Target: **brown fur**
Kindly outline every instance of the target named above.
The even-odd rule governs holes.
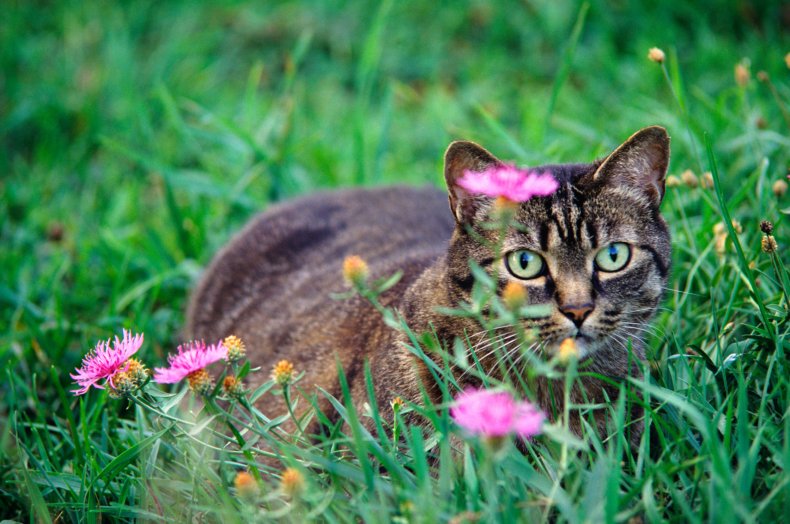
[[[542,167],[537,169],[551,172],[561,185],[553,196],[529,200],[518,208],[516,218],[526,228],[507,231],[505,251],[528,248],[543,255],[548,273],[532,280],[520,280],[510,274],[499,257],[479,242],[479,236],[492,240],[493,231],[480,226],[490,217],[491,200],[468,194],[455,183],[466,170],[480,171],[500,160],[471,142],[455,142],[445,155],[445,172],[452,214],[447,211],[445,194],[436,190],[408,188],[360,189],[319,194],[278,205],[257,217],[216,256],[193,295],[188,314],[188,337],[214,341],[233,333],[247,342],[251,363],[268,371],[279,359],[289,359],[305,376],[301,385],[308,389],[316,385],[340,397],[335,359],[343,365],[357,408],[367,401],[363,370],[366,359],[370,364],[377,400],[384,410],[395,396],[419,402],[421,381],[435,401],[441,401],[438,388],[424,364],[413,359],[403,345],[403,336],[385,325],[380,315],[362,298],[334,301],[329,294],[345,290],[340,267],[345,256],[360,255],[369,263],[372,279],[403,270],[401,281],[381,297],[383,304],[397,308],[415,332],[433,331],[448,349],[456,337],[466,337],[482,329],[472,321],[440,314],[436,307],[454,307],[469,299],[473,281],[469,266],[470,258],[496,277],[501,287],[511,280],[525,286],[530,302],[552,304],[550,316],[524,321],[526,327],[536,328],[547,352],[578,330],[568,311],[590,310],[578,334],[585,353],[581,366],[618,382],[640,370],[625,349],[626,340],[631,338],[636,358],[645,358],[640,328],[651,318],[661,297],[670,263],[669,233],[659,211],[669,153],[668,137],[662,128],[652,127],[639,131],[602,162]],[[597,250],[615,241],[632,245],[632,259],[623,271],[608,274],[594,270],[592,260]],[[617,397],[617,387],[595,378],[584,378],[584,388],[573,390],[573,401],[605,403]],[[538,402],[548,411],[559,409],[559,384],[538,382]],[[259,407],[272,417],[283,413],[280,398],[265,394]],[[596,416],[599,432],[606,432],[603,409]],[[494,372],[493,356],[482,362]],[[572,421],[575,432],[580,432],[579,419]],[[641,432],[637,422],[632,441]]]

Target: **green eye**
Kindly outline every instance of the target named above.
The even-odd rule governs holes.
[[[612,243],[602,249],[596,254],[595,261],[597,268],[606,272],[613,272],[621,270],[630,262],[631,252],[629,245],[624,243]]]
[[[506,258],[506,265],[509,271],[516,277],[522,279],[533,279],[543,274],[544,262],[540,255],[530,250],[518,250],[508,254]]]

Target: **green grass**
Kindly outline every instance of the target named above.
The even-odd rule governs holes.
[[[673,268],[666,299],[652,330],[648,378],[627,385],[646,397],[648,438],[632,451],[619,439],[576,442],[559,429],[539,439],[524,456],[510,446],[499,456],[473,442],[453,453],[446,410],[430,411],[432,430],[403,427],[401,445],[367,436],[347,412],[348,427],[334,429],[319,444],[273,443],[306,478],[306,488],[293,500],[278,491],[279,470],[265,470],[259,504],[268,519],[343,521],[447,521],[463,513],[487,521],[554,519],[561,521],[778,521],[790,512],[790,417],[787,220],[790,201],[771,192],[790,164],[790,74],[784,58],[790,47],[780,2],[709,2],[706,6],[655,2],[406,2],[205,3],[125,2],[4,3],[0,20],[0,423],[0,517],[26,521],[172,520],[247,521],[259,509],[237,497],[231,485],[235,471],[250,464],[245,454],[215,451],[227,433],[212,423],[176,423],[134,403],[112,399],[98,392],[73,398],[68,375],[94,343],[130,327],[147,335],[141,358],[157,366],[178,341],[186,298],[202,266],[247,219],[270,202],[323,188],[400,183],[441,185],[441,155],[451,139],[474,139],[501,157],[527,164],[588,161],[609,151],[642,126],[664,124],[672,137],[671,173],[712,171],[718,183],[714,189],[669,188],[662,208],[673,233]],[[741,222],[743,233],[732,231],[724,253],[716,253],[713,228],[728,216]],[[780,250],[773,258],[760,251],[760,219],[772,220]],[[732,68],[743,59],[751,60],[752,79],[743,88],[735,83]],[[667,51],[666,71],[645,58],[652,45]],[[622,424],[628,390],[611,402],[615,420]],[[757,81],[756,72],[765,70],[771,83]],[[439,457],[425,461],[424,447]]]

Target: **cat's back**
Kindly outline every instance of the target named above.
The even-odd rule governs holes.
[[[446,193],[430,188],[389,187],[374,189],[355,189],[315,194],[276,205],[256,217],[216,255],[193,294],[187,316],[187,337],[213,340],[234,333],[253,335],[278,323],[287,324],[296,317],[330,307],[330,293],[344,290],[341,275],[342,260],[349,255],[359,255],[367,261],[373,278],[402,269],[404,283],[413,279],[424,268],[444,253],[453,228],[452,216],[448,209]]]

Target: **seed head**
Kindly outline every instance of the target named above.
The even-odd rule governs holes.
[[[281,479],[281,489],[287,496],[292,497],[300,492],[304,487],[305,481],[301,473],[296,468],[288,468],[283,471]]]
[[[652,61],[660,64],[665,61],[665,55],[664,51],[657,47],[653,47],[649,49],[649,50],[647,55],[648,59]]]
[[[246,353],[246,349],[245,345],[241,339],[233,335],[230,335],[224,339],[223,344],[227,350],[227,360],[230,362],[235,362],[243,358]]]
[[[274,381],[280,385],[283,386],[291,382],[294,374],[294,365],[287,360],[281,360],[273,367],[271,376]]]
[[[778,246],[774,236],[770,235],[762,236],[761,246],[763,252],[768,253],[773,253],[777,251]]]
[[[354,287],[365,283],[369,276],[369,269],[367,264],[361,257],[354,255],[344,258],[342,270],[345,281]]]
[[[722,255],[725,253],[728,236],[727,228],[723,222],[719,222],[714,225],[713,230],[715,243],[714,247],[716,254]],[[733,219],[731,223],[736,234],[740,234],[742,231],[742,227],[739,221]]]
[[[109,395],[113,398],[121,398],[128,395],[138,387],[134,378],[127,372],[122,371],[115,374],[112,378],[113,385],[109,389]]]
[[[761,70],[756,75],[759,81],[763,82],[767,82],[770,78],[767,72],[763,70]]]
[[[502,300],[507,308],[513,311],[517,310],[525,303],[527,296],[524,286],[512,281],[510,281],[505,287],[502,292]]]
[[[734,73],[735,80],[738,86],[742,88],[747,86],[750,80],[749,60],[744,59],[739,63],[735,66]]]
[[[788,183],[784,180],[780,179],[776,181],[772,186],[772,190],[775,196],[779,198],[783,197],[787,192],[788,188]]]
[[[773,230],[773,225],[770,221],[766,220],[762,220],[760,223],[759,227],[761,231],[767,235],[771,234]]]
[[[196,393],[202,395],[207,395],[211,392],[213,385],[212,380],[208,372],[204,369],[200,369],[187,375],[187,381],[191,390]]]
[[[63,241],[65,229],[62,223],[56,221],[50,223],[47,228],[47,239],[52,242],[57,243]]]
[[[715,236],[715,243],[714,248],[716,253],[720,255],[724,254],[726,250],[726,244],[728,236],[725,232],[725,234]]]
[[[697,176],[689,168],[681,173],[681,180],[690,188],[696,188],[699,184]]]
[[[682,185],[681,179],[674,175],[670,175],[666,177],[666,187],[674,188],[679,187]]]
[[[130,358],[127,362],[127,367],[126,372],[130,374],[135,381],[140,385],[147,379],[150,374],[150,370],[149,370],[138,360],[134,358]]]
[[[714,188],[714,180],[711,172],[707,171],[702,174],[700,181],[701,188],[710,189]]]
[[[715,224],[713,230],[715,235],[727,235],[727,228],[723,222],[719,222]],[[743,229],[741,224],[737,219],[732,219],[731,224],[736,234],[742,233]]]
[[[790,68],[790,53],[787,53],[784,58],[786,66],[789,68]]]
[[[239,495],[245,498],[254,498],[259,494],[260,489],[254,477],[249,472],[241,471],[236,474],[234,481],[234,487]]]

